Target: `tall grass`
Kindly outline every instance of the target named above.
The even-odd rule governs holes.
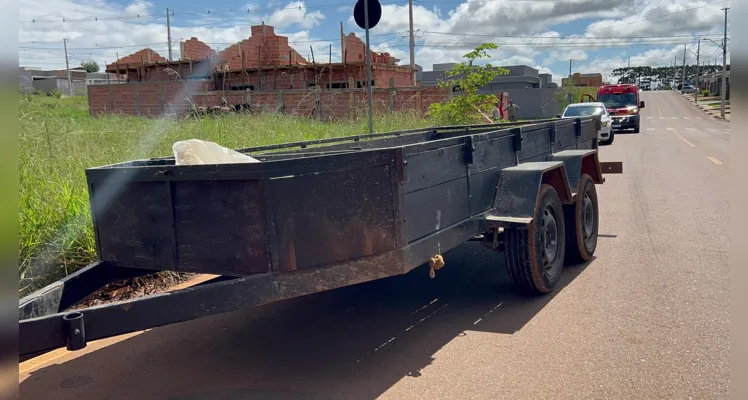
[[[136,159],[172,155],[171,145],[176,141],[195,138],[212,141],[229,148],[249,147],[288,142],[347,136],[368,132],[367,120],[327,123],[304,118],[279,115],[229,115],[181,120],[171,123],[127,116],[89,117],[85,98],[56,98],[26,95],[21,101],[19,118],[20,180],[20,215],[19,278],[22,295],[75,271],[96,259],[85,174],[86,168]],[[425,127],[429,123],[422,118],[407,114],[386,114],[375,116],[375,128],[380,132]],[[154,124],[160,124],[158,129],[154,129]]]

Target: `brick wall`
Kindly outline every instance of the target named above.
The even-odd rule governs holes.
[[[249,70],[245,72],[235,71],[224,73],[219,71],[216,76],[216,89],[230,90],[244,87],[256,91],[303,89],[307,89],[318,86],[326,90],[331,83],[333,88],[342,88],[341,84],[346,83],[351,88],[359,88],[365,86],[366,78],[364,64],[359,62],[355,64],[336,64],[330,65],[320,64],[315,68],[310,66],[303,68],[284,68],[256,70]],[[392,77],[395,88],[409,86],[412,81],[412,74],[408,67],[372,65],[372,78],[377,88],[388,88]]]
[[[196,60],[203,59],[209,57],[217,57],[217,52],[211,48],[206,44],[195,37],[193,37],[181,44],[181,58],[188,60]]]
[[[157,62],[164,62],[168,60],[149,48],[145,48],[127,56],[121,58],[114,62],[122,65],[129,64],[139,64],[142,62],[146,63]]]
[[[353,33],[350,33],[344,37],[345,54],[346,62],[365,61],[365,51],[366,47],[364,42]],[[372,63],[378,63],[394,65],[400,60],[393,57],[388,53],[378,53],[374,51],[370,51]]]
[[[297,64],[306,64],[307,62],[301,55],[289,46],[287,37],[276,35],[272,26],[265,25],[251,26],[251,37],[235,44],[218,53],[218,58],[225,60],[222,67],[233,71],[240,70],[244,68],[256,68],[259,66],[280,65]]]
[[[207,107],[220,105],[223,98],[231,105],[249,104],[255,110],[329,119],[353,118],[365,115],[367,111],[367,90],[361,89],[250,91],[214,91],[212,81],[191,81],[189,85],[189,90],[196,105]],[[150,116],[157,116],[168,113],[184,114],[190,107],[189,96],[183,82],[147,82],[112,85],[88,85],[89,112],[93,116],[111,114]],[[411,111],[426,113],[431,103],[445,101],[449,95],[447,90],[431,87],[402,87],[385,89],[378,88],[373,90],[373,105],[376,112]]]

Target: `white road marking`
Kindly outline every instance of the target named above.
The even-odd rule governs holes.
[[[712,132],[719,132],[719,130],[711,128],[708,128],[706,129]]]
[[[649,131],[653,131],[656,129],[652,127],[648,127],[647,130]]]
[[[645,117],[649,120],[650,120],[653,118],[650,116]]]
[[[675,131],[675,128],[666,128],[667,131]]]
[[[695,145],[686,139],[676,132],[673,133],[690,147],[695,147]]]
[[[662,116],[662,115],[659,105],[657,105],[657,108],[658,114],[661,118]]]
[[[676,119],[678,118],[676,117],[671,117],[671,119],[675,120]]]
[[[688,120],[691,118],[687,117],[684,116],[683,118],[684,120]]]
[[[666,118],[661,116],[661,117],[658,118],[662,120],[666,119]]]
[[[720,165],[724,164],[723,163],[717,159],[713,157],[709,156],[710,157],[706,157],[715,164]]]
[[[687,128],[687,130],[692,131],[697,131],[697,129],[695,128]]]
[[[702,120],[702,118],[700,117],[696,117],[697,120]]]

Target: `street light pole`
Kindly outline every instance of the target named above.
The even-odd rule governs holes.
[[[686,72],[686,54],[687,46],[688,45],[684,44],[684,48],[683,65],[681,80],[681,88],[684,88],[685,84]]]
[[[699,55],[700,57],[700,43],[701,39],[699,39],[698,44],[696,57],[696,66],[695,85],[696,89],[695,96],[695,102],[698,103],[699,82],[700,74]]]
[[[727,90],[726,83],[726,77],[727,73],[726,68],[727,42],[727,20],[729,7],[721,9],[725,11],[724,28],[723,51],[722,83],[721,81],[721,117],[724,121],[725,117],[725,112],[726,90]]]

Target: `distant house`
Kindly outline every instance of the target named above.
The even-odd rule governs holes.
[[[49,94],[58,89],[66,98],[71,95],[68,79],[68,71],[64,69],[52,70],[44,70],[40,68],[30,67],[19,67],[19,85],[21,90],[28,92],[40,91]],[[118,78],[117,74],[99,73],[88,73],[84,70],[79,68],[70,69],[70,80],[72,83],[74,95],[79,96],[86,95],[86,86],[96,84],[121,83],[125,82],[124,78]]]
[[[557,84],[553,83],[551,74],[540,73],[537,69],[524,65],[500,67],[509,70],[508,75],[501,75],[494,78],[490,84],[481,88],[481,92],[488,92],[493,93],[513,89],[526,89],[549,88],[557,87]],[[453,69],[457,63],[443,63],[441,64],[433,64],[433,71],[421,71],[417,72],[417,80],[420,80],[422,86],[437,86],[439,81],[446,77],[446,72]]]
[[[601,86],[604,84],[603,81],[602,74],[598,73],[593,73],[585,74],[575,73],[567,78],[562,78],[562,86]]]

